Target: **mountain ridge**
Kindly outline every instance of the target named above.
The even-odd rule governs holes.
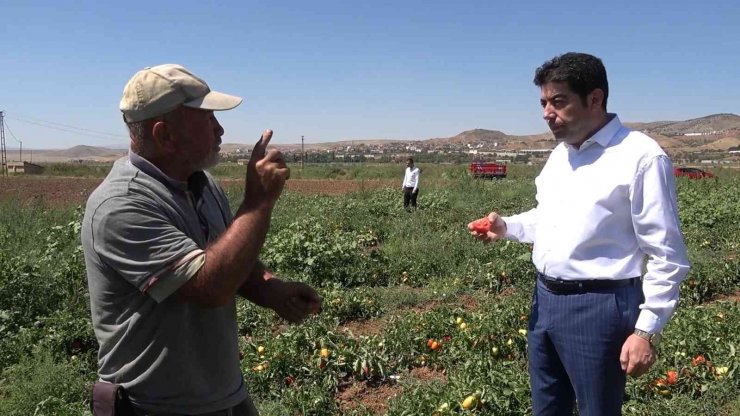
[[[692,119],[679,121],[627,122],[623,123],[631,129],[642,131],[652,137],[667,151],[713,150],[718,151],[740,146],[740,116],[730,113],[719,113]],[[404,144],[411,146],[455,147],[469,145],[473,147],[480,145],[511,151],[526,149],[544,149],[553,148],[557,143],[549,131],[533,135],[510,135],[498,130],[475,128],[449,137],[440,137],[417,140],[372,139],[360,140],[347,140],[305,144],[305,151],[328,150],[340,150],[350,147]],[[54,150],[37,149],[32,151],[35,157],[52,161],[77,160],[108,161],[125,155],[128,150],[85,145],[78,145],[68,149]],[[243,152],[250,150],[252,145],[237,143],[223,143],[220,150],[225,153],[233,153],[239,149]],[[300,151],[301,144],[275,144],[274,147],[283,151]]]

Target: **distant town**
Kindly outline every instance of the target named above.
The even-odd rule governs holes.
[[[511,151],[499,148],[499,144],[495,142],[489,145],[481,143],[445,144],[417,143],[390,142],[385,144],[366,144],[362,143],[326,149],[305,149],[302,161],[310,163],[351,162],[376,162],[380,163],[402,161],[411,156],[418,162],[442,162],[457,163],[479,160],[486,160],[504,162],[528,162],[538,158],[544,160],[551,152],[552,148],[524,149]],[[235,149],[222,155],[223,159],[243,164],[248,161],[251,149],[246,147]],[[291,146],[282,150],[289,162],[301,162],[301,148],[296,149]]]
[[[340,163],[371,162],[384,163],[404,161],[407,157],[412,157],[419,163],[466,163],[476,161],[494,161],[504,163],[539,163],[545,161],[557,143],[553,138],[518,142],[516,146],[509,142],[472,140],[468,142],[435,142],[431,140],[415,142],[360,143],[345,143],[333,146],[326,144],[321,148],[307,148],[302,152],[300,146],[293,145],[280,148],[289,162],[322,163]],[[723,148],[719,146],[666,146],[668,140],[676,140],[676,135],[659,141],[666,151],[678,163],[690,163],[707,165],[740,164],[740,145]],[[233,148],[222,154],[223,160],[244,164],[248,161],[251,150],[249,146]],[[710,133],[686,133],[681,135],[687,138],[697,138],[704,137],[711,143],[723,133],[714,131]],[[527,148],[527,144],[537,144]]]
[[[350,140],[338,142],[295,144],[274,144],[291,163],[400,163],[411,156],[419,163],[466,163],[482,161],[488,162],[537,164],[545,161],[557,143],[549,132],[536,135],[523,136],[511,135],[496,130],[472,129],[451,137],[416,140]],[[682,121],[662,121],[646,123],[624,123],[630,128],[643,132],[656,140],[677,165],[740,166],[740,116],[733,114],[715,114],[699,118]],[[107,164],[126,154],[127,150],[82,145],[62,150],[9,150],[3,156],[3,168],[7,168],[7,173],[42,173],[44,166],[52,163]],[[252,144],[222,143],[221,156],[223,161],[244,164],[249,160]]]

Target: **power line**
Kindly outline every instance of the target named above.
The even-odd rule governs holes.
[[[92,133],[88,133],[83,131],[68,129],[57,127],[46,125],[41,123],[33,122],[25,120],[20,120],[14,117],[14,119],[22,122],[35,125],[52,129],[69,133],[74,133],[79,135],[91,137],[96,138],[105,138],[110,139],[111,137]]]
[[[116,137],[127,137],[120,134],[111,133],[80,127],[78,127],[66,124],[50,121],[28,116],[26,115],[13,114],[12,118],[16,119],[20,121],[29,122],[43,123],[51,125],[83,131],[91,133],[104,135]]]
[[[20,116],[16,114],[9,116],[6,111],[6,117],[25,123],[31,124],[56,130],[98,138],[128,138],[128,136],[106,132],[80,127],[44,120],[27,116]]]
[[[10,127],[6,120],[4,124],[11,136],[16,142],[22,143],[21,141],[17,139],[10,128]]]
[[[5,137],[4,130],[5,132],[4,125],[4,111],[0,111],[0,168],[1,172],[0,173],[4,176],[8,176],[7,158],[6,149]]]
[[[8,130],[13,139],[20,144],[19,155],[19,161],[23,163],[23,142],[15,137],[15,136],[12,132],[9,125],[5,121],[4,125]]]

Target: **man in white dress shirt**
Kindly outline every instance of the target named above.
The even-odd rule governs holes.
[[[635,378],[645,373],[654,362],[661,332],[675,310],[679,295],[679,284],[688,272],[689,264],[678,219],[676,191],[671,162],[659,145],[648,136],[625,128],[616,115],[607,112],[608,85],[606,71],[600,59],[583,53],[567,53],[544,63],[536,72],[534,82],[541,90],[543,116],[558,143],[536,180],[536,209],[505,218],[494,212],[490,213],[491,231],[484,234],[470,231],[476,238],[488,242],[504,238],[533,244],[532,258],[537,274],[528,333],[528,355],[534,415],[572,415],[576,401],[580,416],[620,415],[627,373]]]
[[[404,193],[404,208],[409,211],[409,203],[413,209],[417,209],[417,200],[419,189],[420,169],[414,166],[413,158],[409,157],[407,160],[407,165],[402,186]]]

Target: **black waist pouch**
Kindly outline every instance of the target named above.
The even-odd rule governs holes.
[[[130,402],[127,394],[123,386],[111,383],[98,381],[93,384],[92,398],[91,405],[91,410],[94,416],[136,416],[133,407]]]

